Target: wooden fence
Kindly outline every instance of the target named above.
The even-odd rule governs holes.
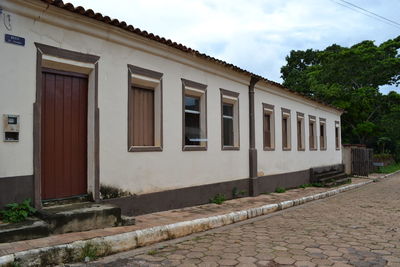
[[[373,149],[363,148],[351,148],[352,175],[366,176],[373,171],[374,167],[373,166]]]

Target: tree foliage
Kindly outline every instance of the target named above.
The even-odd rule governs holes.
[[[344,47],[334,44],[323,50],[308,49],[304,51],[291,51],[286,58],[287,64],[280,69],[285,86],[313,98],[319,99],[338,107],[342,108],[346,111],[342,116],[342,136],[343,142],[365,144],[376,147],[379,138],[384,137],[390,139],[387,146],[393,153],[397,148],[400,153],[400,95],[393,91],[387,95],[382,95],[379,91],[379,87],[385,85],[396,87],[400,85],[400,36],[394,39],[389,40],[379,45],[375,45],[373,41],[363,41],[350,47]]]

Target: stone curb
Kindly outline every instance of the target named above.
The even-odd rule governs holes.
[[[5,266],[10,265],[15,261],[19,263],[23,266],[45,266],[53,264],[59,264],[64,262],[81,260],[82,252],[86,246],[97,247],[99,255],[105,255],[125,251],[167,240],[177,238],[227,225],[268,214],[312,201],[328,197],[353,189],[360,187],[373,182],[373,180],[369,180],[361,183],[348,185],[335,189],[309,196],[282,202],[230,213],[187,221],[166,225],[153,227],[145,229],[108,236],[76,241],[71,243],[23,251],[0,257],[0,266]]]
[[[386,174],[372,180],[375,182],[383,179],[389,178],[389,177],[400,173],[400,170],[396,171],[392,173]]]

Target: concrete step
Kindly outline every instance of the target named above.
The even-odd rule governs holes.
[[[333,170],[331,171],[326,172],[322,173],[319,173],[315,174],[315,178],[318,180],[322,180],[324,178],[336,175],[344,172],[340,170]]]
[[[332,180],[337,180],[348,176],[346,174],[342,172],[343,173],[338,173],[331,176],[329,176],[322,178],[319,179],[319,182],[323,183],[328,182]]]
[[[350,178],[346,176],[346,177],[339,179],[336,180],[328,183],[325,183],[325,186],[330,187],[336,186],[347,183],[350,179]]]
[[[54,234],[58,234],[72,232],[77,232],[110,227],[121,225],[122,221],[121,216],[121,209],[115,205],[86,202],[87,203],[76,203],[64,205],[46,207],[38,211],[37,216],[49,224],[50,231]]]
[[[17,223],[0,224],[0,243],[6,243],[18,241],[23,240],[39,238],[48,236],[50,234],[47,223],[43,221],[36,218],[29,217],[25,221]]]

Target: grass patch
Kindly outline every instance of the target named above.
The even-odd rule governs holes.
[[[312,184],[310,183],[306,184],[303,184],[299,186],[299,188],[303,188],[304,189],[310,187],[312,187]]]
[[[90,260],[88,261],[94,260],[101,256],[105,256],[109,255],[111,251],[111,247],[108,243],[104,242],[100,244],[95,243],[88,241],[81,249],[80,256],[80,260],[86,261]]]
[[[8,223],[16,223],[21,222],[26,220],[28,216],[33,215],[36,211],[36,209],[31,206],[31,199],[27,199],[20,203],[13,203],[7,204],[4,210],[0,210],[0,218],[3,222]]]
[[[99,250],[98,246],[92,243],[88,242],[89,243],[86,243],[82,249],[81,254],[81,258],[84,260],[88,258],[90,260],[92,260],[97,259],[99,251]]]
[[[384,173],[384,174],[396,172],[396,171],[400,170],[400,163],[395,163],[387,166],[379,167],[377,171],[377,173]]]
[[[303,188],[304,189],[310,187],[321,187],[325,186],[321,183],[313,182],[315,183],[309,183],[300,185],[299,188]]]
[[[156,250],[151,250],[147,252],[147,255],[155,255],[159,252]]]
[[[209,200],[211,201],[209,202],[214,203],[219,205],[226,201],[226,199],[225,195],[221,194],[216,194],[218,195],[214,196],[215,197]]]
[[[282,193],[286,192],[286,189],[282,187],[277,187],[275,191],[277,193]]]

